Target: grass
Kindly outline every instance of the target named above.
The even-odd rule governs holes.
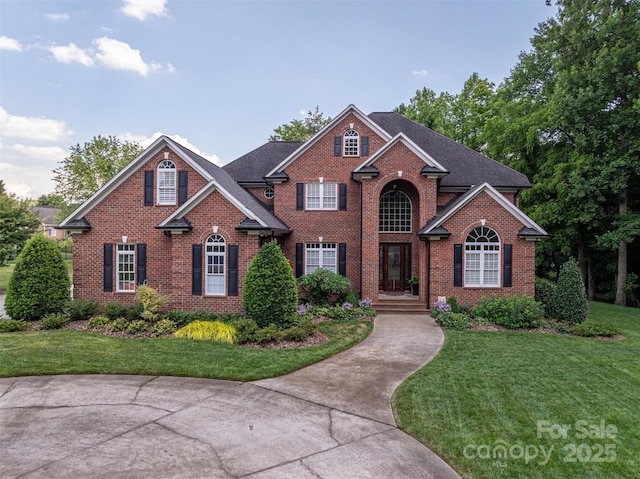
[[[68,330],[55,330],[0,334],[0,377],[63,374],[118,374],[184,376],[246,381],[283,375],[331,356],[352,346],[366,337],[372,329],[372,322],[348,322],[332,321],[319,324],[319,329],[330,338],[329,342],[318,346],[293,349],[254,349],[214,342],[174,338],[157,338],[131,339],[108,336],[96,333]]]
[[[446,330],[446,342],[438,356],[406,381],[396,391],[393,400],[398,425],[438,454],[466,479],[495,478],[619,478],[640,477],[640,339],[640,310],[590,302],[590,321],[598,321],[616,326],[627,339],[612,341],[514,331],[491,332]],[[543,431],[545,423],[555,433],[561,433],[556,425],[571,425],[565,437]],[[503,459],[493,455],[499,445],[506,445],[507,451]],[[600,429],[602,421],[609,427],[609,438]],[[540,447],[550,456],[547,463]]]
[[[15,263],[11,263],[5,266],[0,267],[0,290],[7,290],[9,280],[12,274],[15,267]],[[65,259],[64,261],[68,271],[70,279],[72,278],[73,270],[73,259]]]

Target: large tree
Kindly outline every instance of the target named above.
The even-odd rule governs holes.
[[[120,140],[114,136],[98,136],[83,145],[77,144],[70,148],[71,154],[63,160],[58,168],[54,169],[54,181],[56,185],[55,192],[61,195],[68,204],[79,204],[87,199],[115,175],[119,171],[141,153],[142,148],[139,144]]]
[[[323,112],[319,112],[319,106],[316,106],[315,111],[308,111],[304,119],[293,119],[290,123],[281,125],[274,129],[274,134],[269,137],[269,141],[306,141],[318,132],[332,120],[330,117],[324,119]]]
[[[4,181],[0,179],[0,266],[4,265],[8,261],[14,259],[21,250],[28,239],[37,229],[40,223],[39,218],[29,210],[29,201],[17,199],[15,195],[6,191]]]

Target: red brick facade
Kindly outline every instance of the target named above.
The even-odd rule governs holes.
[[[420,234],[421,230],[444,208],[465,192],[440,191],[440,176],[424,174],[425,159],[417,154],[409,141],[398,141],[381,154],[376,155],[390,140],[366,118],[355,112],[346,112],[279,169],[287,177],[273,183],[274,199],[263,197],[264,187],[246,189],[291,230],[275,234],[294,271],[306,264],[305,245],[311,243],[336,243],[345,255],[335,259],[344,265],[346,275],[359,295],[377,301],[389,283],[380,280],[388,277],[388,263],[380,255],[402,247],[404,276],[419,276],[419,300],[428,308],[441,296],[454,296],[462,303],[474,303],[484,295],[534,294],[534,244],[519,233],[529,224],[514,206],[505,206],[487,191],[482,191],[468,200],[440,224],[447,234]],[[152,146],[114,184],[109,184],[62,224],[73,231],[73,221],[85,222],[74,234],[74,297],[130,303],[135,300],[133,292],[117,292],[117,245],[124,243],[144,246],[146,282],[170,298],[170,306],[177,309],[207,308],[218,311],[239,311],[242,307],[243,282],[250,261],[264,241],[274,234],[263,230],[253,233],[239,227],[248,218],[242,204],[217,187],[204,196],[200,193],[212,180],[188,157],[173,148],[171,143],[159,141]],[[500,241],[500,286],[485,288],[454,285],[454,245],[463,245],[470,231],[483,224],[496,232]],[[159,228],[181,205],[162,206],[157,204],[157,184],[153,191],[153,204],[145,206],[145,172],[156,171],[158,164],[165,159],[166,152],[178,171],[186,171],[188,176],[187,197],[191,202],[181,218],[186,222],[183,229]],[[399,191],[406,195],[411,205],[411,231],[380,232],[380,199],[387,191]],[[215,232],[225,239],[225,295],[206,295],[206,240]],[[310,183],[336,183],[345,194],[344,204],[330,210],[310,210],[305,203],[300,209],[300,187],[304,193]],[[336,155],[334,142],[351,128],[368,141],[367,156]],[[504,287],[504,249],[507,244],[512,251],[510,286]],[[353,174],[370,157],[376,174],[366,176]],[[231,291],[230,262],[237,260],[237,290]],[[503,195],[512,204],[515,196],[512,190]],[[237,252],[237,259],[228,257],[232,245]],[[201,283],[201,292],[194,285],[194,281]],[[111,274],[111,291],[106,285]],[[408,286],[400,280],[400,290]],[[197,251],[201,260],[193,260]],[[108,250],[112,260],[104,257]]]

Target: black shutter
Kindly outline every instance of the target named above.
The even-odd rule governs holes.
[[[361,156],[368,156],[369,154],[369,137],[365,136],[362,137],[361,146]]]
[[[338,264],[338,273],[343,276],[346,277],[346,243],[339,243],[339,250],[338,255],[339,259]]]
[[[144,171],[144,206],[153,206],[154,181],[154,171]]]
[[[512,244],[505,244],[504,247],[503,275],[503,287],[512,287]]]
[[[238,245],[229,245],[228,264],[228,296],[238,296]]]
[[[304,184],[302,183],[296,183],[296,210],[303,210],[304,208]]]
[[[304,247],[302,243],[296,243],[295,256],[295,275],[297,279],[303,275],[303,257]]]
[[[340,183],[339,186],[339,210],[343,211],[347,210],[347,185],[344,183]]]
[[[178,173],[178,206],[183,205],[187,201],[188,183],[188,171],[184,170],[180,170]]]
[[[203,262],[202,253],[202,244],[192,244],[192,295],[202,295],[202,260]]]
[[[342,137],[338,136],[334,137],[334,156],[342,156]]]
[[[108,292],[113,292],[113,244],[104,243],[103,248],[103,291]]]
[[[136,244],[136,284],[138,285],[143,284],[146,280],[147,249],[147,244]]]
[[[454,287],[462,287],[462,244],[454,244]]]

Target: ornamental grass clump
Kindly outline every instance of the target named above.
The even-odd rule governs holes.
[[[174,333],[175,337],[199,340],[208,340],[218,342],[222,342],[230,344],[235,344],[237,337],[236,330],[233,326],[217,321],[212,322],[208,321],[195,321],[180,329]]]

